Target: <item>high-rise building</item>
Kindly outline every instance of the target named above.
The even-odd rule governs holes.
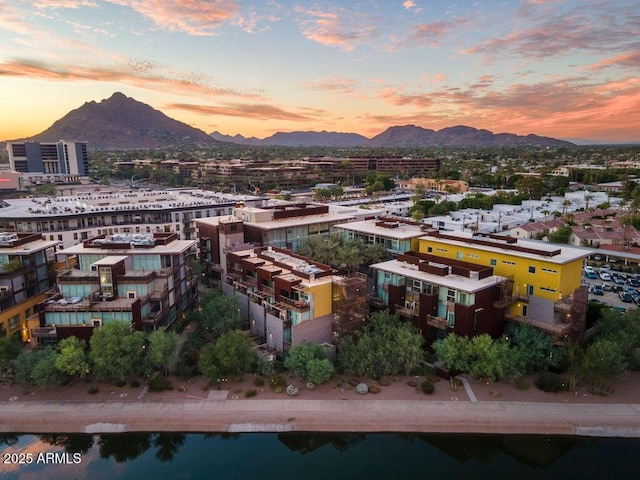
[[[23,173],[35,173],[56,174],[88,176],[87,142],[68,142],[63,140],[54,143],[26,142],[7,142],[7,148],[11,169]]]

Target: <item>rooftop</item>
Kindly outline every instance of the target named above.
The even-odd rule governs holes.
[[[547,243],[539,241],[516,239],[512,237],[506,237],[491,235],[474,234],[470,232],[448,232],[444,233],[432,232],[420,238],[420,240],[442,242],[452,245],[463,247],[476,246],[480,249],[501,254],[509,254],[519,257],[545,261],[558,264],[563,264],[588,257],[591,251],[574,247]]]
[[[490,286],[502,282],[504,277],[493,275],[480,279],[473,279],[461,275],[453,274],[442,276],[418,270],[418,266],[397,260],[391,260],[385,262],[374,264],[371,268],[397,274],[414,279],[421,280],[433,284],[471,293],[485,289]]]
[[[336,226],[336,228],[344,229],[366,234],[376,235],[382,237],[387,237],[402,240],[415,238],[423,236],[425,232],[417,225],[413,225],[405,223],[390,221],[383,222],[376,220],[365,220],[367,221],[352,222]]]

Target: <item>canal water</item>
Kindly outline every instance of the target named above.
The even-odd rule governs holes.
[[[640,439],[623,439],[545,436],[402,434],[314,434],[295,433],[279,434],[183,434],[177,433],[137,434],[69,435],[22,435],[0,434],[0,450],[2,454],[0,480],[11,479],[137,479],[305,479],[466,479],[603,479],[607,480],[637,478],[640,473]]]

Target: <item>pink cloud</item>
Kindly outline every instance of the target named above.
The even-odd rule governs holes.
[[[614,66],[627,67],[636,69],[640,69],[640,50],[628,53],[624,53],[613,57],[604,59],[594,64],[589,67],[590,70],[598,70]]]
[[[212,115],[232,117],[241,117],[249,119],[266,120],[281,120],[305,122],[315,120],[306,115],[290,112],[276,106],[260,104],[227,104],[219,106],[211,106],[190,104],[178,103],[170,103],[165,108],[171,109],[180,110],[207,116]]]
[[[309,89],[327,92],[332,92],[346,94],[351,94],[356,92],[358,84],[355,80],[347,78],[334,78],[328,77],[312,82],[306,82],[303,86]]]
[[[210,78],[191,72],[163,72],[161,66],[155,62],[139,61],[132,60],[122,64],[109,67],[98,67],[57,64],[53,65],[35,61],[19,60],[11,62],[0,63],[0,77],[23,77],[31,79],[37,79],[59,81],[89,81],[122,83],[145,89],[164,92],[171,91],[176,93],[198,95],[231,96],[258,99],[260,95],[243,92],[228,88],[212,86]]]
[[[33,6],[39,9],[62,9],[60,8],[77,9],[83,7],[97,7],[97,3],[89,0],[39,0],[35,2],[34,1]]]
[[[194,35],[213,35],[218,27],[238,14],[240,10],[239,4],[233,0],[210,0],[205,2],[189,0],[107,0],[112,3],[129,7],[141,15],[148,18],[161,28],[171,31],[179,31]]]
[[[306,10],[298,7],[293,10],[302,17],[299,20],[303,35],[308,39],[320,44],[339,48],[345,51],[353,51],[356,44],[369,40],[375,36],[377,29],[374,22],[370,19],[357,12],[340,11],[340,13],[316,10]]]

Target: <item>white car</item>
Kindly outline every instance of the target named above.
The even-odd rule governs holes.
[[[603,265],[599,268],[599,272],[602,272],[611,270],[611,266],[607,264],[604,265]]]
[[[608,273],[604,272],[601,272],[600,275],[601,280],[606,281],[611,281],[611,277]]]
[[[594,267],[588,265],[584,267],[584,273],[586,274],[595,272],[595,271]]]

